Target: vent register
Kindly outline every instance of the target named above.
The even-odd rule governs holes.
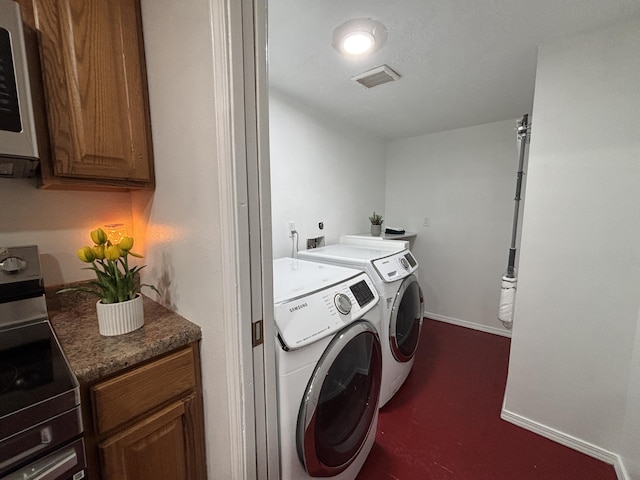
[[[367,88],[372,88],[376,86],[395,81],[400,79],[400,75],[387,65],[381,65],[365,72],[351,77],[352,80]]]

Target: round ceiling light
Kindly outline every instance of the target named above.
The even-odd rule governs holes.
[[[336,50],[345,55],[352,56],[357,56],[370,54],[376,52],[382,47],[386,40],[387,34],[386,28],[379,22],[375,20],[364,18],[350,20],[342,24],[335,29],[333,33],[333,45]]]
[[[346,35],[342,39],[342,49],[347,53],[353,55],[360,55],[368,53],[374,47],[375,43],[374,37],[369,32],[357,31]]]

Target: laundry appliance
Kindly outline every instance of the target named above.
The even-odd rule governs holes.
[[[298,257],[302,259],[358,269],[369,274],[381,298],[380,305],[381,319],[379,332],[382,344],[383,360],[383,370],[380,401],[380,407],[386,404],[395,394],[404,382],[412,369],[419,340],[422,323],[422,294],[416,274],[419,264],[404,242],[387,241],[374,243],[342,243],[298,252]]]
[[[298,480],[320,477],[329,477],[335,480],[354,480],[361,468],[375,440],[382,369],[382,349],[378,333],[379,309],[379,296],[369,275],[359,270],[282,257],[273,261],[274,309],[277,341],[276,352],[280,446],[281,454],[281,479]]]

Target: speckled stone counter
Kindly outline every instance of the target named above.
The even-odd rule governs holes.
[[[145,323],[143,327],[127,334],[109,337],[100,335],[96,312],[96,296],[81,292],[55,293],[59,288],[46,289],[46,295],[49,318],[72,369],[81,383],[90,383],[129,367],[170,351],[200,339],[201,333],[200,327],[147,297],[143,297]]]

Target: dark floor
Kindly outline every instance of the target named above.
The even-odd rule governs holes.
[[[399,480],[617,480],[613,467],[499,419],[506,381],[510,339],[427,319],[424,325],[414,367],[405,384],[380,412],[376,442],[357,480],[393,479]]]

